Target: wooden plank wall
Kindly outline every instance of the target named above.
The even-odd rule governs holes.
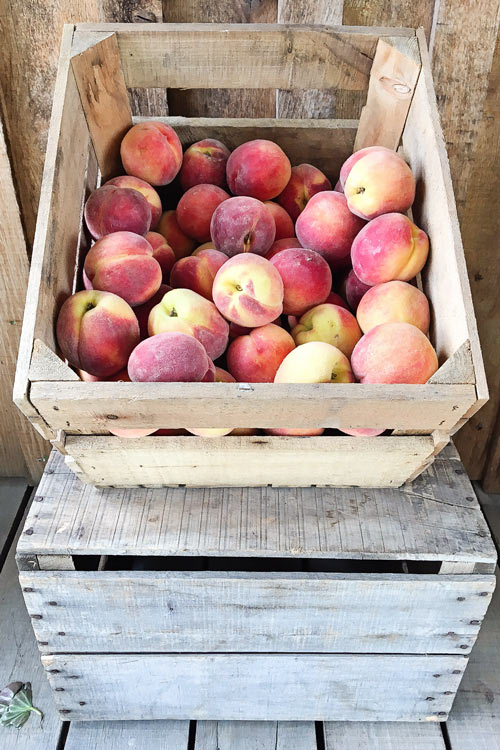
[[[500,9],[499,0],[211,0],[90,0],[54,0],[42,6],[34,0],[0,0],[0,29],[4,43],[0,49],[0,77],[6,82],[5,123],[28,246],[32,243],[61,27],[64,21],[120,20],[129,21],[169,21],[318,23],[355,25],[424,26],[433,56],[433,72],[454,181],[473,294],[491,394],[489,403],[456,435],[457,444],[472,479],[484,478],[487,489],[500,491],[500,371],[498,367],[500,308],[497,302],[497,289],[500,284],[500,265],[496,260],[500,217],[496,208],[500,167],[499,105],[498,88],[500,57],[497,43]],[[349,92],[298,93],[266,91],[193,91],[168,91],[168,104],[171,113],[225,116],[296,116],[336,117],[355,116],[364,102]],[[133,104],[147,113],[167,111],[164,91],[132,96]]]

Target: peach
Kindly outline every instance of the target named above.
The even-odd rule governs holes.
[[[125,301],[118,296],[107,292],[92,290],[84,290],[72,295],[63,303],[58,316],[56,327],[57,340],[62,353],[72,366],[98,378],[109,377],[126,367],[129,356],[139,341],[139,325],[132,309]]]
[[[121,142],[120,153],[125,172],[156,186],[169,184],[175,178],[181,167],[183,157],[181,143],[175,131],[170,126],[160,122],[152,121],[135,124],[126,134]]]
[[[82,269],[82,278],[83,286],[85,290],[92,290],[93,286],[86,273],[84,269]]]
[[[438,360],[434,349],[425,334],[416,327],[408,323],[400,322],[392,322],[378,325],[363,336],[354,349],[351,360],[353,371],[360,383],[408,383],[425,384],[438,368]]]
[[[398,212],[405,213],[411,206],[415,197],[415,179],[411,170],[404,160],[395,152],[388,149],[376,149],[358,159],[352,166],[344,183],[344,190],[349,210],[363,219],[370,220],[383,214]]]
[[[204,250],[209,249],[214,250],[216,249],[214,243],[211,241],[204,243],[200,245],[193,251],[192,255],[195,256],[197,255]]]
[[[343,187],[341,183],[340,178],[335,184],[334,188],[332,189],[336,192],[344,193]]]
[[[230,321],[242,326],[251,327],[263,326],[271,322],[282,313],[283,297],[283,282],[277,269],[267,260],[250,252],[231,257],[218,271],[214,281],[212,293],[215,304],[224,317]]]
[[[216,185],[200,184],[189,189],[182,197],[177,205],[176,214],[178,225],[183,233],[201,243],[210,241],[210,223],[215,209],[224,201],[230,197],[228,193]]]
[[[345,282],[345,294],[349,307],[356,313],[360,301],[366,292],[371,288],[371,284],[366,284],[360,280],[352,269],[351,269],[347,275]]]
[[[271,213],[264,203],[252,197],[233,197],[221,203],[215,210],[212,217],[210,230],[212,240],[217,250],[223,252],[229,257],[242,253],[251,253],[263,255],[269,250],[275,238],[276,229],[274,220]]]
[[[215,382],[225,382],[227,383],[232,382],[236,382],[235,378],[225,369],[219,367],[215,367]]]
[[[181,186],[184,191],[199,184],[213,184],[222,188],[226,188],[226,164],[230,154],[229,149],[220,141],[208,138],[194,143],[185,151],[179,176]]]
[[[393,150],[382,146],[370,146],[361,149],[351,154],[343,164],[340,171],[338,185],[340,185],[341,190],[339,191],[343,192],[343,187],[351,169],[358,160],[373,152],[387,152],[390,154],[395,152]],[[334,189],[337,190],[337,185]]]
[[[346,383],[355,381],[348,358],[336,347],[328,343],[317,341],[312,341],[298,346],[287,355],[281,364],[275,376],[274,383]]]
[[[134,312],[138,320],[141,340],[149,336],[148,325],[149,314],[154,307],[159,304],[167,292],[171,291],[172,287],[165,284],[161,284],[156,294],[143,304],[134,308]]]
[[[330,304],[337,305],[347,310],[349,309],[347,304],[343,298],[338,294],[332,291],[331,291],[328,296],[324,302]],[[299,317],[292,315],[288,315],[288,324],[291,330],[299,323]]]
[[[291,336],[282,328],[272,324],[253,329],[248,335],[241,336],[232,341],[227,352],[227,365],[230,372],[238,382],[272,382],[281,363],[287,354],[296,347]]]
[[[291,173],[291,165],[287,156],[277,144],[268,140],[258,139],[244,143],[236,148],[229,157],[226,168],[227,183],[232,194],[239,196],[249,196],[263,201],[271,200],[279,195],[285,188],[290,179]]]
[[[324,433],[324,428],[313,429],[303,428],[269,428],[265,430],[265,434],[272,436],[289,436],[298,437],[319,436]]]
[[[81,380],[85,382],[100,382],[104,381],[121,382],[130,382],[130,379],[126,367],[111,376],[104,378],[95,376],[83,370],[78,370],[78,374]]]
[[[408,281],[421,271],[426,261],[429,250],[428,236],[403,214],[389,213],[378,217],[369,222],[360,232],[353,243],[351,254],[353,269],[362,282],[372,285],[394,280]]]
[[[156,428],[149,428],[144,429],[136,428],[113,428],[115,429],[108,428],[108,430],[111,434],[121,438],[128,438],[128,439],[145,437],[152,434],[156,431]]]
[[[269,260],[275,255],[282,250],[290,248],[300,248],[301,246],[300,242],[298,241],[296,237],[289,237],[275,241],[267,252],[264,257]]]
[[[280,274],[284,287],[283,314],[300,316],[307,310],[325,301],[330,292],[332,284],[332,275],[328,264],[321,255],[311,250],[300,248],[289,248],[282,251],[274,256],[270,261]]]
[[[168,244],[174,252],[176,259],[188,256],[196,249],[196,242],[191,238],[184,234],[179,227],[175,210],[170,210],[163,213],[158,224],[157,231],[164,236]]]
[[[107,235],[96,242],[88,253],[85,260],[84,269],[94,289],[111,292],[119,295],[132,306],[140,305],[152,297],[158,290],[162,282],[162,271],[160,266],[153,256],[153,249],[145,238],[133,233],[123,231]]]
[[[230,434],[234,436],[253,436],[259,434],[259,430],[256,428],[234,428],[231,432]]]
[[[270,211],[274,219],[276,232],[275,235],[275,241],[293,236],[295,232],[294,228],[294,224],[290,216],[284,208],[277,203],[271,201],[267,201],[264,203]]]
[[[209,365],[206,373],[201,382],[215,382],[216,378],[216,369],[214,364],[212,360],[209,357]]]
[[[385,430],[383,429],[361,428],[349,429],[342,429],[338,428],[340,432],[353,437],[373,437],[381,435]]]
[[[362,220],[350,212],[344,195],[331,191],[324,191],[313,196],[298,218],[296,224],[296,233],[300,243],[304,247],[314,250],[324,257],[333,269],[341,267],[347,263],[353,240],[365,224]]]
[[[294,222],[298,217],[305,207],[312,196],[319,192],[328,191],[332,190],[331,184],[327,177],[317,168],[309,164],[301,164],[292,168],[290,180],[283,191],[277,198],[278,203],[286,210]]]
[[[202,344],[192,336],[179,332],[172,332],[159,333],[139,343],[132,352],[128,364],[128,372],[132,382],[201,382],[212,364]]]
[[[160,197],[156,190],[148,183],[136,177],[129,175],[122,175],[107,181],[104,185],[113,185],[120,188],[126,188],[136,190],[146,198],[151,210],[151,223],[150,228],[154,230],[158,223],[162,213],[162,205]]]
[[[93,192],[86,201],[84,212],[86,224],[93,238],[99,239],[111,233],[119,231],[129,231],[143,236],[149,231],[151,224],[151,209],[145,197],[137,191],[110,185],[104,185]]]
[[[228,260],[227,256],[222,252],[212,249],[204,249],[191,256],[178,260],[172,269],[170,277],[170,281],[173,288],[184,288],[191,289],[212,302],[212,287],[215,276],[220,267]]]
[[[148,232],[145,237],[153,249],[153,256],[160,266],[162,271],[162,280],[164,284],[168,283],[171,270],[176,260],[176,258],[173,250],[168,244],[164,236],[156,232]]]
[[[362,336],[362,332],[355,317],[347,310],[337,305],[331,304],[322,304],[309,310],[300,318],[299,322],[293,329],[291,334],[297,346],[312,341],[326,342],[336,347],[349,359],[355,346]]]
[[[214,304],[190,289],[174,289],[163,296],[159,304],[152,309],[149,316],[148,327],[150,335],[154,335],[169,331],[178,331],[192,336],[201,342],[212,360],[217,359],[225,350],[227,346],[229,330],[229,325],[220,314]]]
[[[363,297],[357,309],[357,317],[359,325],[364,333],[378,325],[389,322],[405,322],[414,325],[424,333],[428,333],[430,320],[429,304],[426,295],[415,287],[405,282],[396,280],[376,285],[370,288]]]
[[[219,437],[227,435],[232,432],[232,428],[186,428],[188,432],[194,435],[202,437]]]

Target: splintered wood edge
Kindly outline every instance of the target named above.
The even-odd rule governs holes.
[[[430,378],[427,382],[433,384],[475,384],[475,373],[471,350],[470,340],[467,339],[454,353],[452,357],[448,358]]]
[[[420,72],[421,64],[381,38],[378,43],[371,70],[366,104],[362,111],[354,146],[354,152],[368,146],[379,145],[396,150],[399,144]]]

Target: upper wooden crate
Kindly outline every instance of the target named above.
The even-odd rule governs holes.
[[[422,469],[453,432],[487,400],[487,390],[445,148],[442,140],[424,34],[410,29],[275,25],[159,24],[80,24],[65,27],[56,86],[14,396],[16,403],[44,436],[55,439],[86,477],[103,484],[119,482],[100,467],[98,477],[92,476],[93,458],[118,448],[131,456],[138,444],[104,436],[110,427],[275,427],[386,428],[400,433],[387,438],[323,437],[320,444],[328,453],[341,445],[354,455],[357,449],[372,456],[372,467],[395,451],[405,455],[405,465],[391,484],[403,481]],[[78,286],[80,266],[90,241],[82,225],[83,203],[96,185],[120,171],[119,143],[132,122],[127,87],[313,89],[337,90],[346,102],[369,96],[359,124],[354,120],[318,120],[252,119],[236,119],[166,118],[186,145],[204,137],[220,138],[231,148],[248,139],[262,137],[277,141],[295,164],[308,161],[322,168],[335,182],[341,165],[354,148],[378,144],[401,149],[417,178],[417,196],[413,209],[414,219],[430,236],[431,254],[421,279],[432,308],[431,339],[438,353],[440,368],[426,385],[294,384],[86,383],[58,356],[54,324],[61,304]],[[220,451],[223,445],[236,445],[234,437],[213,443],[198,437],[173,449],[178,456],[188,446]],[[298,438],[264,438],[265,444],[293,454],[305,446]],[[169,438],[149,438],[146,452],[169,450]],[[256,438],[238,438],[239,457],[255,449]],[[145,483],[164,484],[165,476],[152,473]],[[126,483],[136,483],[141,465],[138,461]],[[383,484],[376,471],[370,483]]]

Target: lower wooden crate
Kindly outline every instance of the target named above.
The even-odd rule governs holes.
[[[383,721],[442,721],[447,716],[494,590],[495,548],[470,484],[452,445],[411,485],[402,489],[278,488],[97,488],[83,483],[70,472],[59,454],[53,454],[38,490],[17,548],[21,587],[61,717],[77,720],[156,719]]]

